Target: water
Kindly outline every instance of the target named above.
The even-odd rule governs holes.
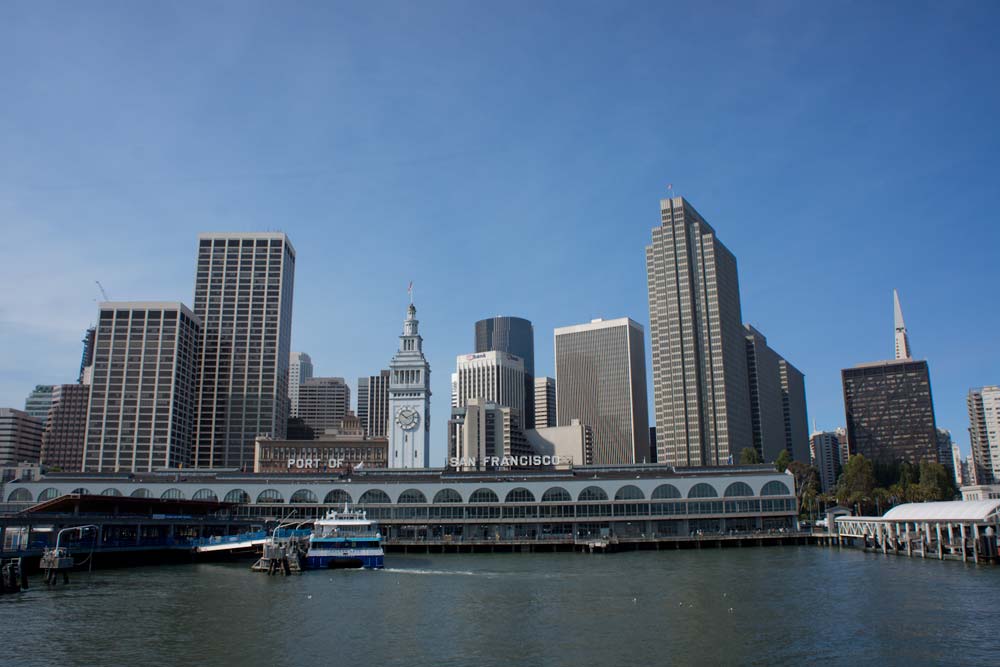
[[[311,572],[287,578],[250,573],[249,563],[181,565],[75,573],[69,586],[47,589],[36,576],[28,593],[0,598],[0,665],[237,665],[243,666],[326,665],[518,665],[803,664],[820,660],[836,664],[998,664],[1000,652],[1000,569],[815,547],[783,547],[611,554],[546,554],[386,556],[387,570]]]

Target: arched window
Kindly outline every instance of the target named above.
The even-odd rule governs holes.
[[[561,487],[551,487],[543,493],[541,502],[571,502],[572,500],[571,496],[568,491]]]
[[[716,489],[708,483],[698,483],[693,486],[688,493],[688,498],[709,498],[718,497]]]
[[[55,488],[49,487],[40,492],[37,499],[39,503],[41,502],[53,499],[60,495],[59,491]]]
[[[123,495],[119,490],[112,487],[109,487],[102,491],[101,494],[103,496],[121,496]]]
[[[28,502],[32,501],[32,496],[30,490],[23,488],[18,488],[9,494],[7,501],[10,502]]]
[[[307,489],[300,489],[293,493],[290,499],[290,503],[295,504],[318,504],[318,498],[315,493]]]
[[[608,499],[607,493],[599,487],[594,486],[590,486],[581,491],[578,497],[578,501],[607,501]]]
[[[244,489],[233,489],[226,493],[222,501],[226,503],[245,504],[250,504],[250,496]]]
[[[447,488],[441,490],[436,493],[433,499],[433,504],[456,503],[462,503],[462,498],[460,494],[453,489]]]
[[[208,501],[217,502],[218,498],[214,491],[210,489],[206,488],[200,489],[192,495],[192,500]]]
[[[762,496],[779,496],[792,495],[788,487],[782,482],[774,480],[764,485],[760,494]]]
[[[90,490],[84,487],[79,487],[70,492],[72,494],[83,495],[90,495]]]
[[[670,499],[681,498],[683,497],[679,490],[673,484],[662,484],[655,488],[651,496],[652,499]]]
[[[257,504],[270,503],[284,503],[283,495],[277,489],[266,489],[258,495],[256,502]]]
[[[179,489],[175,488],[171,488],[161,493],[161,499],[170,500],[177,500],[184,499],[184,493]]]
[[[499,503],[499,499],[496,493],[490,489],[486,488],[478,489],[472,493],[469,499],[469,503]]]
[[[505,498],[505,503],[535,503],[535,497],[532,492],[527,489],[522,487],[518,487],[508,492]]]
[[[353,500],[349,493],[341,489],[335,489],[326,494],[324,501],[325,504],[335,504],[337,505],[352,504]]]
[[[724,493],[724,497],[751,497],[755,495],[749,485],[743,482],[734,482],[727,487]]]
[[[152,493],[148,489],[144,488],[138,488],[129,495],[136,498],[152,498]]]
[[[397,503],[402,504],[422,504],[427,502],[426,496],[421,491],[414,489],[408,489],[401,493],[398,498]]]
[[[363,505],[372,504],[391,504],[391,501],[388,495],[383,491],[379,489],[371,489],[362,494],[359,500],[359,504]]]
[[[642,491],[637,487],[633,485],[627,485],[622,487],[615,493],[615,501],[626,500],[644,500],[645,497]]]

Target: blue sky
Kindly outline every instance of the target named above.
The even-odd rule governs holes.
[[[600,317],[628,316],[648,325],[644,253],[668,182],[709,220],[739,260],[743,313],[806,377],[810,421],[828,429],[844,423],[839,369],[893,355],[891,288],[899,289],[915,355],[929,359],[938,421],[968,450],[965,395],[970,386],[1000,383],[997,220],[1000,95],[997,3],[585,3],[581,2],[241,3],[3,3],[0,12],[0,229],[4,243],[0,280],[0,405],[20,407],[33,385],[74,380],[82,331],[94,318],[99,279],[114,299],[192,299],[197,232],[212,230],[284,230],[298,250],[292,348],[311,353],[318,373],[355,379],[385,366],[396,348],[411,279],[432,372],[432,460],[443,460],[453,357],[472,349],[474,320],[499,313],[523,316],[535,322],[537,373],[552,374],[552,328]]]

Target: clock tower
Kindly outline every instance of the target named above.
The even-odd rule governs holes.
[[[422,350],[422,339],[418,332],[418,321],[416,317],[416,310],[411,298],[399,343],[399,348],[389,365],[390,379],[388,391],[389,407],[389,429],[388,468],[428,468],[429,448],[429,402],[431,394],[429,381],[430,369]]]

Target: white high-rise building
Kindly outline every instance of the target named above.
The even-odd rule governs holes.
[[[299,417],[299,387],[302,382],[313,377],[313,365],[310,357],[307,353],[301,352],[293,352],[290,354],[288,394],[290,401],[290,417]]]
[[[895,359],[900,360],[911,359],[911,352],[908,336],[903,317],[900,303],[897,291],[893,289],[894,311],[895,349]]]
[[[418,332],[418,323],[415,306],[410,302],[397,353],[390,362],[389,407],[390,428],[389,433],[388,468],[424,468],[429,466],[429,435],[430,367],[422,351],[422,339]]]
[[[534,379],[535,425],[536,429],[556,427],[556,391],[555,380],[550,377],[539,377]]]
[[[810,435],[809,443],[811,464],[816,467],[820,474],[821,489],[825,493],[831,492],[836,485],[838,473],[842,468],[841,457],[841,444],[840,437],[837,431],[829,431],[821,432],[817,431]]]
[[[981,388],[970,390],[967,400],[969,415],[969,428],[975,483],[982,485],[1000,484],[1000,386],[986,386]]]
[[[522,358],[510,353],[493,351],[461,355],[456,358],[456,369],[455,408],[462,408],[472,399],[481,399],[514,409],[523,423],[525,412],[525,372]]]

